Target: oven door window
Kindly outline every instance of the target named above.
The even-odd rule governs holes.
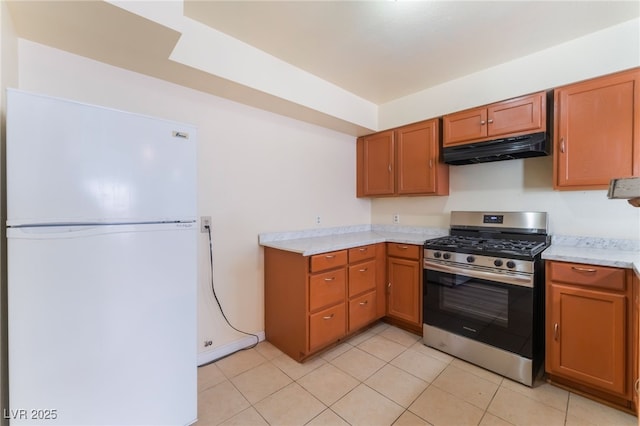
[[[533,289],[474,278],[466,276],[425,270],[424,319],[427,324],[528,357],[532,357]]]

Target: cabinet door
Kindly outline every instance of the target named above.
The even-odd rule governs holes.
[[[387,313],[389,316],[409,322],[415,325],[421,325],[420,308],[420,289],[421,285],[420,280],[422,269],[419,261],[390,257],[387,262],[388,266],[388,298]]]
[[[417,124],[403,127],[397,130],[397,194],[427,194],[436,192],[438,157],[438,120],[430,120]]]
[[[346,306],[344,302],[338,305],[310,315],[309,320],[309,351],[313,351],[329,344],[344,336],[346,332]]]
[[[357,143],[358,159],[358,189],[358,196],[383,195],[390,195],[394,194],[395,188],[395,183],[394,132],[391,130],[360,138]]]
[[[349,303],[349,327],[348,325],[349,332],[355,331],[376,319],[376,292],[373,291],[352,299]]]
[[[640,176],[640,120],[637,109],[640,105],[640,68],[635,70],[603,77],[556,89],[555,94],[555,119],[556,123],[554,143],[554,189],[606,189],[611,179],[619,177]]]
[[[541,132],[546,131],[546,96],[544,92],[521,97],[488,106],[487,116],[488,136],[513,135],[536,132]]]
[[[455,145],[469,141],[481,139],[487,136],[487,107],[481,107],[444,116],[443,121],[443,146]]]
[[[550,283],[547,310],[547,371],[621,396],[626,396],[625,372],[626,368],[626,322],[625,295],[584,289],[579,287],[566,286]]]
[[[632,295],[633,299],[632,308],[632,324],[631,328],[632,356],[632,372],[633,386],[632,395],[633,407],[637,416],[639,408],[638,405],[640,380],[639,376],[640,372],[639,368],[640,356],[639,352],[640,338],[639,340],[640,326],[639,310],[640,306],[640,278],[634,275],[632,285]]]
[[[348,289],[348,296],[352,297],[366,291],[375,289],[376,283],[376,259],[373,260],[359,263],[354,265],[350,265],[348,271],[349,280]]]
[[[309,279],[309,311],[314,311],[323,307],[338,303],[344,301],[346,292],[346,273],[345,268],[342,268],[323,273],[311,275]]]

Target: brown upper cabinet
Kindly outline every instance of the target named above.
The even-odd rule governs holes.
[[[638,112],[640,105],[640,67],[630,70],[593,79],[557,88],[554,93],[555,137],[553,174],[554,178],[554,189],[565,190],[606,189],[612,178],[640,176],[640,116]]]
[[[498,138],[516,136],[547,131],[546,110],[546,92],[540,92],[534,94],[523,96],[489,105],[471,109],[443,116],[443,146],[451,146],[486,141]]]
[[[357,140],[357,197],[405,195],[449,195],[449,167],[440,161],[440,132],[438,119],[433,119],[362,137]]]

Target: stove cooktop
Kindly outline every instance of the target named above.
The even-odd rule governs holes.
[[[480,237],[451,235],[431,240],[427,240],[424,245],[425,249],[494,256],[509,257],[524,259],[532,259],[538,254],[542,252],[548,245],[546,241],[531,241],[523,239],[497,239]]]

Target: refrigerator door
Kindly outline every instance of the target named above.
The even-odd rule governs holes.
[[[195,422],[197,413],[196,224],[175,224],[15,228],[8,229],[8,265],[9,393],[12,425],[43,424],[56,425],[186,425]]]
[[[12,226],[36,224],[123,223],[133,223],[184,220],[196,220],[196,129],[190,126],[110,109],[8,89],[7,104],[7,225]]]

